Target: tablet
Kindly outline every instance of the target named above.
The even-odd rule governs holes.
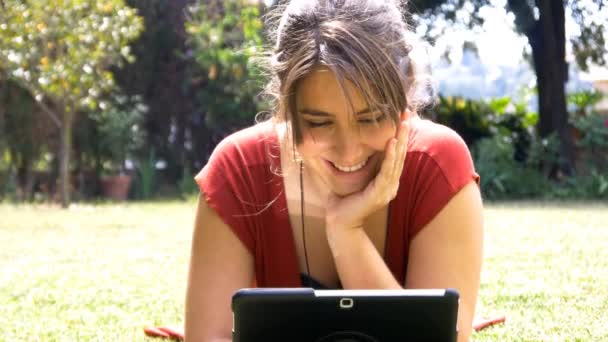
[[[456,329],[459,294],[456,290],[450,289],[418,290],[315,290],[311,288],[257,288],[255,289],[241,289],[234,294],[232,300],[232,309],[234,317],[233,334],[233,342],[281,341],[302,342],[339,342],[448,341],[456,341],[457,333]]]

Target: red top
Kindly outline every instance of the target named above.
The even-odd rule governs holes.
[[[280,154],[277,137],[271,124],[263,123],[242,130],[231,135],[218,144],[206,165],[195,178],[208,204],[234,232],[255,258],[256,284],[261,287],[301,287],[300,273],[292,231],[288,215],[283,183],[280,173]],[[449,128],[427,120],[413,119],[410,125],[408,150],[397,196],[390,203],[386,246],[384,260],[396,279],[401,282],[405,279],[410,241],[447,203],[458,191],[472,180],[479,182],[479,176],[475,171],[468,148],[458,134]]]

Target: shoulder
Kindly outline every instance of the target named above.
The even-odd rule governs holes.
[[[463,177],[478,177],[475,173],[472,158],[469,150],[466,144],[459,134],[449,127],[425,119],[417,118],[413,118],[410,125],[410,133],[408,147],[408,155],[405,159],[416,163],[409,165],[412,167],[426,169],[433,168],[438,170],[448,181],[454,187],[458,186],[454,183],[456,179]],[[422,173],[427,173],[423,169]]]
[[[459,134],[449,127],[436,123],[426,119],[418,118],[412,118],[411,123],[410,136],[408,148],[408,152],[415,152],[424,153],[433,158],[438,157],[442,157],[448,152],[468,152],[468,148],[466,144]]]
[[[263,164],[267,164],[268,160],[269,147],[277,140],[273,133],[273,125],[269,122],[263,122],[258,124],[248,127],[233,133],[224,138],[216,147],[210,157],[208,164],[221,160],[225,162],[236,163],[240,166],[248,167]]]
[[[408,220],[408,232],[410,239],[426,226],[456,194],[472,181],[479,182],[479,176],[475,170],[469,150],[463,139],[452,129],[428,120],[414,118],[410,123],[410,130],[407,153],[398,195],[400,205]]]
[[[215,148],[206,164],[194,178],[201,190],[208,191],[220,187],[228,182],[236,186],[238,184],[242,185],[245,179],[258,179],[262,177],[270,177],[266,174],[271,168],[274,158],[277,154],[275,145],[277,140],[272,123],[268,122],[263,122],[232,133],[222,140]]]

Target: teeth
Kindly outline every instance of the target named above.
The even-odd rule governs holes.
[[[349,167],[345,166],[342,166],[332,163],[338,170],[345,172],[353,172],[358,170],[365,166],[367,162],[369,159],[366,160],[360,163]]]

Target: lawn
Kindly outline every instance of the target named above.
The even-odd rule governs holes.
[[[53,207],[0,205],[0,318],[0,341],[128,341],[145,340],[142,329],[145,325],[180,324],[183,320],[184,295],[189,253],[194,203],[190,201],[116,205],[76,205],[66,211]],[[479,316],[507,315],[507,324],[492,327],[473,336],[475,341],[608,341],[608,204],[556,204],[527,202],[508,204],[488,204],[485,211],[486,236],[484,269],[478,309]]]

